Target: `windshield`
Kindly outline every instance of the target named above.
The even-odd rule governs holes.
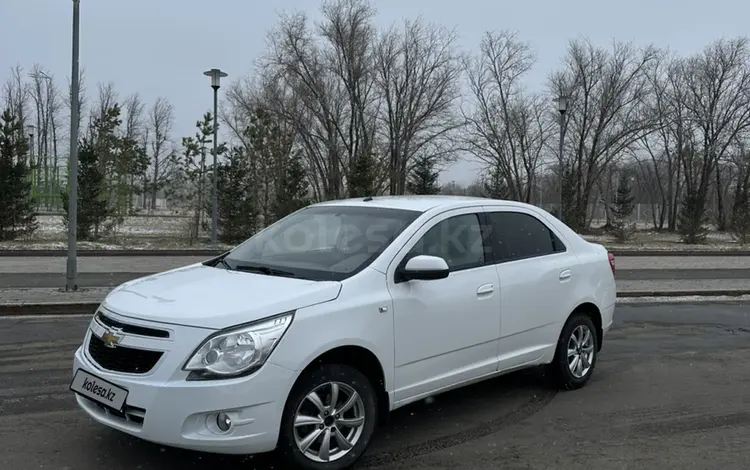
[[[267,274],[282,273],[288,276],[316,280],[342,280],[365,268],[410,224],[419,216],[420,212],[405,210],[352,206],[312,206],[289,216],[270,226],[234,249],[225,259],[227,267],[231,269],[261,271]]]

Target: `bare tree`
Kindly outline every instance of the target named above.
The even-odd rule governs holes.
[[[138,92],[127,97],[123,103],[123,109],[125,113],[123,135],[124,137],[136,140],[140,140],[142,138],[145,131],[145,125],[144,116],[145,106]]]
[[[405,20],[402,29],[392,27],[382,35],[377,45],[375,64],[378,90],[383,102],[380,115],[381,129],[387,151],[390,193],[396,195],[405,193],[408,170],[415,158],[420,155],[430,156],[438,163],[453,155],[452,134],[461,124],[456,115],[456,102],[460,96],[459,83],[461,72],[460,56],[456,49],[456,36],[454,32],[438,25],[425,23],[420,19],[413,21]]]
[[[697,227],[705,218],[705,204],[711,184],[711,176],[715,177],[716,188],[723,187],[719,163],[727,157],[727,152],[738,137],[750,128],[750,70],[748,63],[750,52],[746,37],[729,40],[718,40],[707,46],[702,53],[682,61],[681,66],[685,86],[684,103],[687,121],[694,125],[697,148],[693,152],[685,153],[682,164],[685,174],[685,184],[689,199],[685,202],[696,206],[690,208],[690,221],[685,222]],[[717,192],[717,217],[721,229],[726,225],[722,193]]]
[[[750,153],[747,140],[748,136],[744,135],[737,138],[732,147],[731,162],[736,173],[736,178],[733,187],[733,199],[729,229],[740,244],[744,245],[750,242]]]
[[[148,139],[146,125],[144,117],[145,105],[137,92],[124,99],[123,108],[125,115],[124,122],[123,137],[130,147],[130,151],[135,152],[139,151],[144,154],[142,142]],[[139,193],[143,195],[145,200],[145,188],[136,188],[137,180],[142,176],[136,174],[138,169],[142,172],[145,168],[140,166],[135,157],[131,157],[132,163],[128,169],[127,180],[127,205],[128,211],[133,211],[133,201],[134,195]]]
[[[172,105],[164,97],[159,97],[151,107],[148,118],[149,132],[151,136],[151,177],[148,186],[150,193],[150,207],[153,211],[156,207],[157,194],[167,182],[174,169],[175,150],[170,143],[171,133],[174,121],[174,114]]]
[[[270,38],[271,47],[264,62],[268,83],[283,83],[283,87],[276,88],[280,92],[271,95],[274,110],[292,124],[300,139],[300,145],[303,149],[315,176],[313,180],[316,195],[321,199],[337,198],[342,192],[340,181],[336,181],[331,175],[340,165],[339,155],[340,145],[335,124],[339,117],[335,108],[337,99],[337,90],[334,83],[328,80],[321,53],[309,28],[307,18],[302,14],[282,16],[276,30],[272,31]]]
[[[24,78],[23,68],[18,64],[10,69],[10,76],[3,85],[2,91],[4,104],[4,108],[6,108],[10,111],[11,115],[15,116],[26,125],[31,124],[27,119],[30,119],[29,112],[27,108],[29,96],[29,87]]]
[[[244,146],[248,146],[245,136],[245,130],[256,107],[265,105],[261,97],[263,84],[262,79],[258,81],[257,77],[250,78],[245,78],[234,81],[228,86],[225,92],[225,100],[219,110],[219,121],[223,124],[227,126],[231,133],[231,140],[235,140]]]
[[[61,172],[60,157],[60,146],[63,133],[60,132],[61,116],[63,105],[60,91],[52,75],[50,75],[51,78],[48,84],[47,91],[47,115],[49,118],[49,132],[51,144],[52,158],[51,166],[52,166],[51,176],[53,183],[50,188],[51,193],[50,200],[59,196],[59,192],[63,185]]]
[[[34,104],[36,119],[36,140],[34,145],[37,150],[36,161],[31,163],[38,171],[37,179],[45,190],[44,204],[49,210],[53,197],[54,186],[52,179],[56,169],[56,163],[57,158],[56,151],[56,134],[53,138],[53,124],[55,120],[53,114],[56,110],[56,91],[53,77],[38,64],[35,64],[29,74],[32,80],[29,88],[31,100]],[[55,148],[55,155],[50,155]]]
[[[327,47],[323,51],[327,68],[340,85],[344,95],[342,101],[347,103],[342,119],[337,124],[337,132],[344,145],[345,153],[340,165],[334,165],[334,172],[348,175],[353,169],[359,158],[370,158],[374,151],[376,120],[376,111],[375,78],[373,72],[373,48],[376,32],[372,22],[375,11],[369,0],[328,0],[323,5],[321,11],[325,20],[317,26]]]
[[[465,148],[489,168],[496,169],[509,188],[509,197],[516,200],[531,202],[535,176],[542,162],[542,156],[551,133],[552,122],[548,117],[549,104],[543,97],[525,94],[521,81],[534,64],[535,58],[528,43],[519,40],[516,33],[502,31],[485,33],[480,46],[479,54],[466,62],[468,81],[472,96],[472,110],[464,113],[467,123],[465,138]]]
[[[646,187],[651,197],[660,201],[661,208],[658,214],[654,213],[654,226],[662,230],[666,221],[668,230],[672,231],[676,230],[677,210],[682,187],[682,170],[681,157],[686,145],[686,138],[690,124],[686,121],[686,109],[684,103],[685,85],[679,59],[667,51],[661,51],[645,70],[649,89],[647,110],[654,118],[653,132],[642,135],[634,152],[642,173],[651,183]]]
[[[98,95],[96,100],[90,110],[88,130],[89,138],[93,141],[97,141],[102,130],[95,123],[103,123],[107,122],[109,126],[115,126],[119,123],[111,122],[110,115],[116,107],[119,114],[119,95],[113,82],[98,83]],[[113,181],[117,178],[117,154],[113,150],[115,146],[112,142],[102,143],[102,149],[108,150],[99,152],[97,156],[97,163],[105,178],[108,183],[108,189],[114,201],[117,188]],[[114,136],[113,132],[117,129],[110,130],[102,134],[107,139]]]
[[[376,104],[373,90],[374,80],[372,72],[372,45],[375,32],[371,23],[374,11],[368,0],[332,0],[324,3],[322,9],[323,21],[317,25],[317,37],[304,14],[283,15],[279,25],[270,36],[271,49],[263,62],[267,80],[280,82],[273,95],[274,110],[291,123],[314,175],[313,184],[319,197],[326,199],[342,197],[345,193],[347,175],[356,159],[371,154],[374,147]]]
[[[98,95],[94,109],[91,109],[90,122],[105,115],[109,109],[119,104],[119,94],[116,89],[114,83],[110,81],[110,82],[98,84]]]
[[[597,181],[608,165],[620,158],[644,135],[650,132],[653,126],[653,119],[646,106],[649,89],[645,70],[659,55],[653,46],[638,51],[631,44],[615,42],[611,52],[597,47],[585,40],[575,40],[570,43],[563,69],[551,77],[551,90],[553,95],[566,94],[572,98],[565,122],[567,149],[563,159],[565,166],[562,170],[568,180],[569,194],[565,197],[567,202],[565,220],[576,229],[585,229],[589,223],[587,209]]]

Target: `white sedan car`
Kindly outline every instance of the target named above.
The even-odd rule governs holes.
[[[380,197],[317,203],[285,217],[219,258],[130,281],[113,290],[100,305],[75,356],[71,387],[81,408],[98,422],[154,443],[215,453],[250,454],[277,450],[294,467],[323,470],[348,468],[365,452],[378,422],[396,408],[458,387],[531,366],[545,365],[558,386],[569,390],[583,386],[592,376],[604,337],[612,324],[616,295],[613,256],[601,245],[589,243],[544,210],[522,203],[475,198],[434,196],[430,197]]]

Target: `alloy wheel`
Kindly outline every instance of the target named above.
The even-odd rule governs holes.
[[[294,436],[297,447],[305,456],[311,460],[324,463],[337,460],[348,454],[361,438],[366,417],[364,402],[359,394],[350,386],[341,382],[327,382],[317,387],[305,396],[296,410],[294,417]]]
[[[595,351],[594,344],[594,336],[588,326],[584,325],[578,325],[573,331],[569,339],[567,347],[567,359],[569,371],[575,378],[580,379],[584,377],[591,369],[593,363]]]

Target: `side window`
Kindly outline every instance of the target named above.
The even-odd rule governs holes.
[[[442,257],[447,263],[452,272],[484,265],[486,260],[481,227],[477,214],[466,214],[452,217],[444,220],[429,229],[410,251],[406,258],[406,260],[418,255],[429,255]]]
[[[559,239],[544,223],[531,215],[515,212],[494,212],[488,214],[490,224],[492,228],[492,243],[495,260],[498,262],[542,256],[566,251],[565,247]]]

